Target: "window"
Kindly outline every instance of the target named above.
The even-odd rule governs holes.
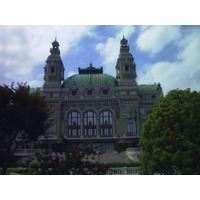
[[[50,68],[50,73],[53,74],[55,73],[55,68],[53,67]]]
[[[87,93],[88,96],[92,96],[93,94],[93,90],[88,90]]]
[[[113,135],[112,130],[113,132],[112,127],[112,113],[109,111],[102,111],[100,114],[100,136],[111,136]]]
[[[84,135],[85,137],[89,137],[96,136],[97,135],[96,122],[96,113],[92,111],[87,111],[84,115]]]
[[[140,114],[143,115],[145,114],[145,109],[146,108],[142,107],[140,109]]]
[[[126,131],[128,136],[134,135],[133,134],[134,130],[132,129],[134,129],[133,124],[133,122],[128,122],[126,126]]]
[[[80,114],[78,112],[74,111],[72,112],[70,112],[68,116],[68,137],[80,137]]]
[[[102,92],[104,96],[107,96],[108,94],[109,93],[107,89],[104,89]]]
[[[129,72],[129,65],[125,65],[125,72]]]
[[[105,152],[110,152],[112,149],[112,144],[104,143],[106,144],[102,144],[102,151]]]
[[[75,95],[76,97],[78,93],[77,90],[73,90],[71,93],[71,95],[75,97]]]
[[[133,131],[133,124],[132,123],[128,123],[127,126],[127,133],[132,133]]]
[[[47,136],[53,136],[55,134],[56,128],[55,122],[50,122],[52,123],[48,129],[47,132]]]
[[[134,136],[132,135],[136,134],[136,121],[134,120],[127,120],[126,123],[126,132],[127,136]]]

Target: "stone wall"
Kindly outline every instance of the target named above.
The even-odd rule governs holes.
[[[131,160],[127,157],[126,152],[121,152],[123,153],[103,153],[103,154],[99,156],[97,155],[95,160],[93,161],[97,162],[95,161],[102,163],[114,163],[112,162],[120,163],[124,163],[131,162]]]

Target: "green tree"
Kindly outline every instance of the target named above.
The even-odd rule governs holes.
[[[36,165],[35,170],[37,174],[44,175],[105,175],[109,168],[109,165],[99,164],[101,163],[96,162],[92,162],[95,158],[96,153],[94,149],[83,145],[77,145],[76,148],[71,148],[64,152],[63,153],[55,152],[52,153],[51,149],[46,148],[43,152],[39,153],[36,154],[37,161],[38,165]]]
[[[148,116],[148,120],[144,123],[142,135],[141,139],[139,144],[143,152],[140,158],[141,166],[140,170],[142,174],[189,174],[191,175],[196,174],[200,174],[200,104],[200,92],[187,90],[177,90],[179,89],[171,91],[156,104],[154,108],[152,113]]]
[[[21,83],[21,84],[18,83],[16,88],[13,83],[12,83],[11,86],[6,85],[0,86],[0,148],[3,153],[3,169],[2,173],[6,174],[8,162],[18,148],[22,145],[28,142],[37,140],[38,136],[44,134],[49,125],[47,121],[49,117],[49,108],[46,102],[44,97],[41,95],[39,91],[33,92],[35,93],[30,94],[30,87],[25,84]]]

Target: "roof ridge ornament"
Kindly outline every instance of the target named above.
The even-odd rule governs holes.
[[[102,66],[99,68],[97,68],[93,67],[92,63],[90,63],[90,66],[86,68],[82,68],[82,70],[80,67],[78,68],[79,74],[103,74],[103,67]]]

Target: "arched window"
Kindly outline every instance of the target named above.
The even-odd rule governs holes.
[[[85,137],[89,137],[96,136],[97,132],[96,134],[97,131],[96,122],[96,113],[92,111],[87,111],[84,115],[84,135]]]
[[[56,125],[55,120],[50,120],[49,123],[50,121],[50,125],[48,129],[47,130],[47,137],[51,137],[55,135],[56,129]]]
[[[113,135],[112,122],[112,114],[111,112],[107,110],[108,111],[102,111],[100,114],[100,136],[103,136],[108,137]]]
[[[80,137],[80,114],[76,111],[72,111],[74,112],[70,112],[68,116],[68,137]]]

